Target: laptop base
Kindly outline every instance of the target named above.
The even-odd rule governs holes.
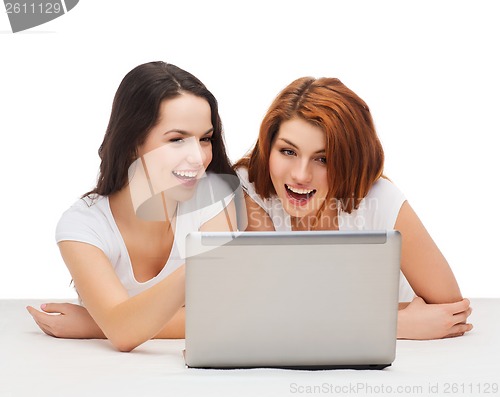
[[[186,364],[187,368],[197,369],[214,370],[230,370],[253,369],[259,368],[264,369],[273,369],[296,370],[316,371],[327,370],[340,370],[344,369],[361,370],[382,370],[387,367],[392,365],[390,364],[359,365],[322,365],[300,366],[247,366],[243,367],[239,366],[217,367],[192,367]]]
[[[310,365],[288,366],[222,366],[190,366],[185,362],[187,368],[194,369],[217,370],[227,370],[250,369],[254,369],[258,368],[265,369],[274,369],[297,370],[317,371],[324,370],[339,370],[343,369],[364,370],[382,370],[387,367],[392,365],[391,363],[385,364],[342,365]],[[184,361],[186,358],[186,352],[187,351],[183,350]]]

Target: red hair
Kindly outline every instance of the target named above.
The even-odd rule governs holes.
[[[248,156],[238,161],[235,167],[243,166],[248,168],[249,181],[254,183],[256,192],[263,198],[267,198],[276,193],[270,177],[269,162],[271,147],[278,133],[281,123],[294,118],[300,118],[323,130],[326,136],[326,160],[329,185],[328,198],[336,198],[340,203],[342,210],[349,213],[358,208],[361,200],[365,197],[375,181],[382,176],[384,161],[384,152],[376,132],[369,109],[365,102],[336,78],[320,78],[304,77],[294,81],[280,92],[268,110],[262,122],[258,139],[255,146]]]

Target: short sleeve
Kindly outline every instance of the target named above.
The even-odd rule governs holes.
[[[368,200],[373,200],[376,209],[373,220],[375,229],[394,229],[395,224],[400,211],[401,207],[406,200],[405,196],[399,188],[395,184],[388,180],[381,177],[373,186],[367,197]]]
[[[401,207],[406,200],[404,195],[397,186],[387,179],[380,178],[372,187],[365,198],[361,202],[358,208],[350,214],[343,212],[340,213],[339,225],[341,230],[393,230]]]
[[[259,196],[255,190],[253,183],[249,182],[248,169],[244,167],[241,167],[236,170],[236,172],[240,180],[241,186],[243,190],[251,199],[268,213],[269,213],[269,207],[268,203]]]
[[[55,239],[57,243],[64,241],[74,241],[86,243],[95,246],[105,252],[107,252],[108,245],[103,237],[102,226],[96,216],[95,210],[88,206],[87,201],[80,200],[63,213],[56,227]]]
[[[243,191],[258,205],[268,214],[272,221],[276,231],[291,231],[291,223],[290,216],[284,209],[280,199],[275,195],[265,199],[262,198],[256,191],[253,183],[249,182],[248,171],[246,168],[242,167],[237,169],[237,175],[239,176]]]

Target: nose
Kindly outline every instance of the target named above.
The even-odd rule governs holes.
[[[294,182],[301,184],[306,184],[310,182],[312,178],[312,174],[309,161],[306,159],[297,159],[292,169],[291,175]]]
[[[206,156],[204,153],[200,144],[197,140],[193,139],[188,146],[188,151],[186,157],[186,161],[190,164],[194,166],[199,166],[203,165]]]

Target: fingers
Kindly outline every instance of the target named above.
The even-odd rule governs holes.
[[[30,306],[26,308],[33,318],[35,322],[43,332],[50,336],[55,336],[53,332],[52,331],[50,324],[45,321],[45,317],[50,315],[48,315],[43,313],[37,310]]]
[[[467,299],[463,299],[463,300],[452,304],[448,304],[448,306],[452,311],[453,325],[450,327],[449,332],[444,338],[449,338],[462,336],[473,329],[473,325],[467,322],[468,317],[472,314],[472,308],[469,306],[471,302]]]
[[[450,332],[445,338],[461,336],[470,331],[474,328],[472,324],[455,324],[450,330]]]
[[[27,306],[26,308],[28,312],[32,315],[34,319],[40,319],[44,317],[42,316],[46,316],[48,315],[36,309],[31,306]]]
[[[69,313],[73,308],[78,306],[69,303],[45,303],[40,306],[40,309],[44,312],[48,314],[64,314],[62,315]],[[32,311],[37,309],[34,309],[30,306],[28,306]],[[43,312],[39,312],[37,313],[41,313]],[[32,314],[34,313],[29,312]],[[30,311],[30,309],[27,310]]]
[[[459,333],[455,334],[451,334],[447,335],[444,337],[443,338],[443,339],[452,338],[459,337],[464,335],[464,333]]]
[[[471,307],[464,312],[458,313],[453,315],[453,320],[454,324],[458,324],[460,323],[465,324],[472,311]]]
[[[27,306],[26,308],[29,313],[33,316],[36,311],[37,313],[37,310],[30,306]]]
[[[68,304],[64,303],[48,303],[46,304],[42,304],[41,307],[42,310],[47,313],[60,314],[64,314],[67,312],[68,308]]]
[[[453,314],[464,312],[469,309],[470,305],[470,300],[466,298],[462,300],[461,301],[448,304],[447,305]]]

